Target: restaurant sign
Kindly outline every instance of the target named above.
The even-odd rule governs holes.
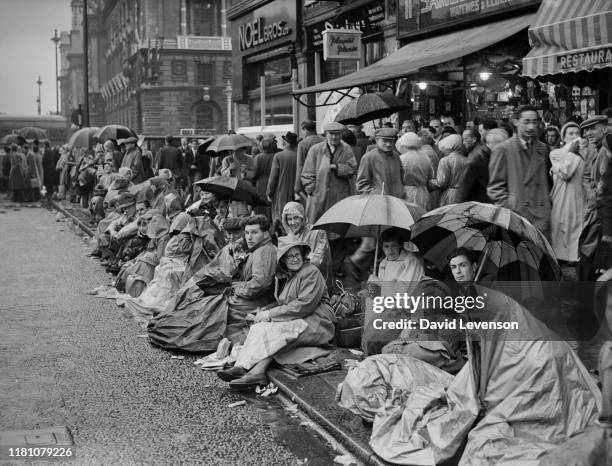
[[[322,32],[323,44],[323,52],[324,60],[360,60],[361,56],[362,32],[357,30],[343,29],[327,29]]]
[[[612,66],[612,47],[608,46],[584,51],[565,54],[557,57],[557,63],[559,70],[563,72],[568,71],[592,70],[595,68],[600,68],[610,66]]]
[[[533,5],[538,5],[542,0],[398,0],[398,12],[397,17],[398,37],[402,38],[459,24],[472,23],[484,17],[492,16]]]

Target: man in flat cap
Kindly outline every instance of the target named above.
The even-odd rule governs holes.
[[[141,153],[137,145],[137,137],[129,137],[123,140],[126,148],[126,152],[121,165],[123,167],[131,168],[131,183],[138,184],[145,181],[145,173]]]
[[[311,120],[306,120],[301,123],[301,127],[303,135],[303,139],[297,144],[297,153],[296,168],[294,192],[295,194],[295,199],[304,205],[306,201],[307,197],[302,185],[301,176],[304,164],[309,151],[312,146],[321,142],[325,139],[316,133],[316,123]]]
[[[315,223],[321,215],[337,202],[353,194],[353,180],[357,166],[356,160],[350,146],[342,141],[341,136],[345,126],[337,122],[332,122],[324,125],[325,140],[312,146],[309,151],[301,175],[301,180],[304,190],[308,196],[306,208],[306,213],[309,223]]]
[[[603,179],[612,155],[608,146],[604,143],[606,134],[608,133],[607,118],[601,114],[583,122],[580,127],[589,144],[586,163],[582,178],[584,190],[586,194],[586,204],[584,224],[579,243],[580,258],[577,273],[578,281],[593,281],[597,276],[597,268],[595,262],[596,253],[601,240],[601,223],[598,213],[598,206],[601,202],[601,198],[603,187]]]

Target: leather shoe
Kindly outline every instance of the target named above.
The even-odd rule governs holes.
[[[260,385],[265,387],[268,383],[268,377],[264,374],[247,374],[246,375],[229,383],[229,387],[232,389],[241,391],[250,390],[255,388]]]
[[[230,382],[234,380],[239,379],[247,374],[247,370],[241,367],[235,366],[228,369],[221,370],[217,372],[217,376],[222,380],[226,382]]]

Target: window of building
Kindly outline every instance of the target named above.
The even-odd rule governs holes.
[[[272,86],[282,84],[286,84],[291,82],[291,62],[289,56],[284,56],[279,58],[262,61],[246,65],[246,82],[248,90],[258,89],[260,86],[260,76],[266,76],[266,86]]]
[[[196,85],[208,85],[210,86],[215,84],[213,82],[214,78],[214,65],[210,63],[197,63],[196,74]]]
[[[219,0],[187,0],[187,13],[188,35],[203,36],[221,36],[221,9]]]
[[[265,126],[274,125],[292,124],[293,120],[293,115],[292,96],[284,94],[286,95],[266,96],[265,111],[266,111]],[[256,126],[261,126],[261,104],[260,99],[252,99],[250,102],[251,125]]]
[[[204,129],[217,131],[218,115],[218,111],[213,104],[206,102],[199,102],[193,109],[193,122],[195,130],[200,130]]]

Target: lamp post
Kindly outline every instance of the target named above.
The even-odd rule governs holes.
[[[60,37],[58,35],[58,31],[56,28],[54,31],[54,36],[50,39],[55,45],[55,73],[56,79],[55,83],[56,97],[56,114],[60,115],[59,114],[59,84],[58,61],[58,45],[60,41]]]
[[[232,94],[233,90],[232,89],[232,85],[230,80],[227,80],[226,88],[225,88],[224,92],[226,96],[227,108],[227,127],[228,131],[232,129]]]
[[[37,81],[36,82],[38,86],[38,96],[36,102],[37,100],[37,109],[38,115],[41,115],[41,91],[42,81],[40,76],[39,76]]]

